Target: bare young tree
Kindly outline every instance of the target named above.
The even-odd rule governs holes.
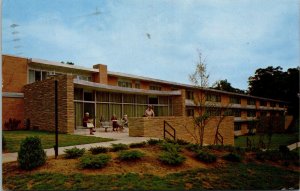
[[[203,57],[200,51],[198,49],[198,60],[196,64],[196,68],[194,73],[189,76],[190,81],[194,84],[195,88],[199,90],[194,97],[194,103],[197,109],[196,108],[197,115],[193,116],[194,122],[194,127],[192,130],[185,127],[187,131],[193,138],[197,144],[201,147],[203,146],[204,134],[205,128],[207,124],[211,118],[211,116],[215,116],[219,118],[216,126],[216,130],[214,140],[214,144],[223,144],[223,138],[219,132],[220,127],[221,123],[227,115],[228,115],[226,111],[229,105],[225,106],[225,109],[222,109],[222,106],[214,102],[207,102],[207,91],[209,87],[209,75],[207,72],[207,66]]]

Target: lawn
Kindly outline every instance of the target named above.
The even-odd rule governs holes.
[[[297,133],[295,134],[274,134],[272,135],[270,148],[273,149],[279,149],[277,148],[281,145],[289,145],[291,144],[299,141],[299,134]],[[258,135],[254,135],[254,136],[240,136],[235,138],[235,146],[244,147],[246,147],[246,141],[247,137],[249,137],[252,141],[253,139],[256,146],[258,143],[259,137]],[[264,142],[266,145],[268,137],[265,135],[264,140]]]
[[[55,144],[55,134],[50,132],[38,131],[32,131],[26,130],[28,131],[3,131],[3,134],[5,138],[6,142],[6,152],[18,152],[20,145],[21,141],[27,137],[30,136],[36,136],[40,137],[42,144],[43,148],[45,149],[49,148],[53,148]],[[59,133],[58,138],[59,147],[77,145],[93,143],[112,141],[113,139],[97,137],[89,136],[74,135],[68,134],[60,134]]]
[[[274,189],[279,190],[283,188],[299,188],[298,183],[298,179],[299,173],[287,170],[286,172],[279,168],[266,165],[260,165],[252,163],[247,164],[230,164],[225,167],[220,167],[208,169],[197,169],[176,173],[169,174],[165,176],[160,176],[149,174],[145,174],[131,173],[104,175],[100,173],[92,175],[86,175],[82,173],[67,175],[60,173],[39,173],[23,174],[10,177],[4,177],[3,183],[8,189],[15,190],[94,190],[127,190],[131,189],[140,190],[184,190],[189,189],[200,190],[204,189],[223,190],[231,190],[235,189],[242,190],[258,190],[267,189],[272,190]]]
[[[228,162],[221,157],[230,152],[225,150],[206,150],[207,152],[214,153],[217,157],[217,161],[213,163],[206,163],[195,159],[194,152],[181,146],[180,154],[186,157],[185,162],[178,166],[172,166],[161,163],[157,158],[163,150],[159,145],[147,145],[140,148],[133,148],[146,154],[142,159],[129,161],[120,161],[118,158],[119,153],[110,151],[108,155],[112,157],[108,164],[102,168],[96,169],[84,169],[79,166],[80,159],[66,159],[62,155],[57,159],[51,158],[47,159],[47,163],[43,166],[30,171],[21,170],[18,166],[17,162],[7,163],[3,164],[3,185],[5,189],[10,190],[129,190],[133,189],[138,190],[202,190],[206,189],[215,190],[264,190],[299,189],[299,176],[300,169],[290,161],[289,166],[284,166],[281,161],[257,161],[253,152],[244,153],[242,162]],[[89,151],[86,151],[85,155],[90,155]]]

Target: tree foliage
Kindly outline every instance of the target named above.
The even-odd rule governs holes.
[[[213,89],[225,91],[230,92],[245,94],[246,92],[243,90],[241,90],[237,88],[232,87],[231,85],[232,84],[228,82],[226,78],[225,80],[220,80],[215,82],[212,87]]]
[[[290,68],[286,71],[283,71],[281,66],[275,67],[270,66],[266,68],[261,68],[257,69],[254,76],[250,76],[248,81],[249,87],[249,95],[264,97],[274,99],[281,100],[289,102],[289,114],[296,116],[300,115],[299,114],[299,74],[300,67],[294,68]]]

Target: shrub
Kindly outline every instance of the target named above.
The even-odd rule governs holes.
[[[2,150],[5,150],[6,148],[6,140],[3,134],[2,135]]]
[[[102,168],[107,165],[111,158],[109,155],[105,154],[100,154],[96,155],[86,155],[80,158],[80,166],[83,168],[88,168],[95,169]]]
[[[174,166],[182,164],[186,159],[185,157],[181,155],[177,152],[171,152],[166,151],[162,152],[159,156],[159,160],[163,163],[165,164]]]
[[[191,143],[187,145],[186,144],[185,148],[191,151],[195,151],[194,152],[198,150],[199,150],[200,146],[197,144],[193,144]]]
[[[127,150],[128,149],[128,145],[120,143],[118,144],[112,144],[111,152],[112,151],[114,152],[122,150]]]
[[[174,140],[166,138],[166,140],[165,138],[166,142],[176,144],[183,145],[187,145],[190,143],[184,140],[180,139],[178,139]]]
[[[42,147],[41,141],[39,137],[26,137],[21,143],[19,152],[18,153],[18,161],[20,168],[27,170],[31,170],[32,169],[43,165],[46,161],[46,154]]]
[[[224,159],[228,161],[235,162],[241,162],[242,158],[239,154],[235,153],[231,153],[224,155],[223,158]]]
[[[99,146],[97,147],[92,147],[88,150],[93,154],[106,153],[110,150],[108,148]]]
[[[290,152],[289,148],[288,147],[284,145],[280,145],[279,147],[279,151],[284,154],[286,154]]]
[[[256,154],[256,159],[259,160],[263,161],[266,160],[276,161],[281,160],[299,160],[299,156],[297,152],[289,151],[284,153],[278,150],[267,150],[265,151],[257,151]]]
[[[81,157],[85,152],[85,148],[80,149],[76,147],[69,149],[65,149],[64,152],[66,153],[65,158],[71,159]]]
[[[131,148],[140,148],[145,147],[147,143],[144,141],[145,142],[136,143],[132,143],[128,146]]]
[[[14,119],[10,118],[9,119],[9,120],[4,123],[4,127],[9,130],[14,130],[18,129],[18,127],[21,122],[21,120],[19,120],[12,118]]]
[[[150,139],[146,142],[150,145],[156,145],[163,142],[163,140],[157,139]]]
[[[121,151],[118,156],[119,159],[125,161],[136,160],[142,158],[145,154],[137,150],[132,150],[130,151]]]
[[[216,155],[208,153],[209,152],[199,151],[198,151],[195,156],[198,160],[203,161],[201,162],[211,163],[215,162],[217,159]]]
[[[161,144],[161,148],[166,151],[173,152],[177,152],[181,150],[181,149],[180,145],[166,142],[165,142]]]

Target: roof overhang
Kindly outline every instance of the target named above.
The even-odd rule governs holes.
[[[128,88],[124,87],[114,86],[92,82],[81,80],[75,79],[73,81],[74,83],[74,87],[95,90],[111,92],[125,93],[132,94],[152,95],[171,96],[177,96],[181,95],[181,91],[177,90],[178,91],[165,91],[149,90],[132,88]]]
[[[92,72],[93,73],[100,72],[97,69],[89,68],[82,67],[80,66],[65,64],[59,62],[55,62],[46,60],[32,58],[28,60],[30,61],[29,62],[30,66],[47,67],[51,68],[52,70],[53,68],[66,69],[76,71]]]

